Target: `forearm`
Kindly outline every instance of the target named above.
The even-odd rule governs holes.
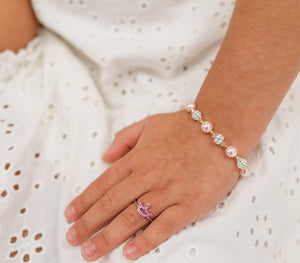
[[[300,69],[300,0],[288,0],[284,1],[272,0],[237,0],[230,24],[222,45],[196,99],[197,106],[207,119],[213,121],[216,131],[223,134],[228,142],[238,146],[240,154],[247,156],[251,151],[261,136],[284,97]]]
[[[4,1],[0,1],[0,52],[6,49],[10,49],[16,51],[21,48],[24,48],[27,44],[35,35],[39,26],[39,24],[34,14],[29,0],[10,0]]]

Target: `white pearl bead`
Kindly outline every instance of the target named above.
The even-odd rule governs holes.
[[[237,148],[234,146],[229,146],[225,151],[226,155],[230,158],[234,158],[237,154]]]
[[[207,121],[205,121],[201,124],[201,128],[204,133],[208,133],[212,130],[213,126],[211,122]]]
[[[190,111],[191,113],[192,109],[196,109],[196,104],[194,103],[190,103],[186,105],[186,109],[189,113]]]

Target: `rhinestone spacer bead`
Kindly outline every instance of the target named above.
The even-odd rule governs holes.
[[[214,137],[214,143],[218,145],[220,145],[224,140],[224,136],[221,134],[216,133]]]
[[[196,110],[191,109],[193,110],[191,111],[192,113],[192,118],[197,121],[203,120],[202,119],[202,115],[200,111]]]
[[[242,158],[238,158],[237,161],[237,167],[242,170],[246,170],[247,168],[247,160]]]

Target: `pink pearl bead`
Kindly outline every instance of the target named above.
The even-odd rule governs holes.
[[[246,176],[247,175],[247,171],[245,170],[241,170],[240,168],[240,175],[242,176]]]
[[[225,151],[226,155],[231,158],[234,158],[237,154],[237,148],[234,146],[229,146]]]
[[[204,121],[201,126],[201,128],[204,133],[208,133],[212,130],[213,126],[211,122],[207,121]]]
[[[196,109],[196,104],[194,103],[190,103],[186,105],[186,110],[189,112],[191,112],[192,109]]]

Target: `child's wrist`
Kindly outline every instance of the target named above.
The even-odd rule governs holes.
[[[238,109],[231,108],[229,109],[224,106],[216,104],[210,105],[209,103],[203,102],[201,98],[200,98],[195,101],[203,115],[214,124],[214,128],[218,131],[226,136],[227,140],[238,147],[240,153],[247,158],[257,143],[260,137],[263,132],[263,128],[259,127],[259,122],[250,112],[246,114],[243,112],[238,112]]]
[[[217,130],[215,130],[214,124],[208,119],[206,115],[203,114],[197,106],[196,103],[188,103],[186,106],[186,111],[190,113],[193,120],[199,122],[203,133],[211,135],[213,141],[217,146],[222,147],[227,157],[234,159],[235,159],[236,165],[239,170],[240,175],[244,176],[247,175],[248,168],[247,159],[243,156],[241,155],[241,151],[238,152],[238,151],[237,147],[233,145],[230,141],[231,140],[227,141],[227,135],[225,140],[225,138],[224,133]],[[229,130],[228,135],[230,132]]]

